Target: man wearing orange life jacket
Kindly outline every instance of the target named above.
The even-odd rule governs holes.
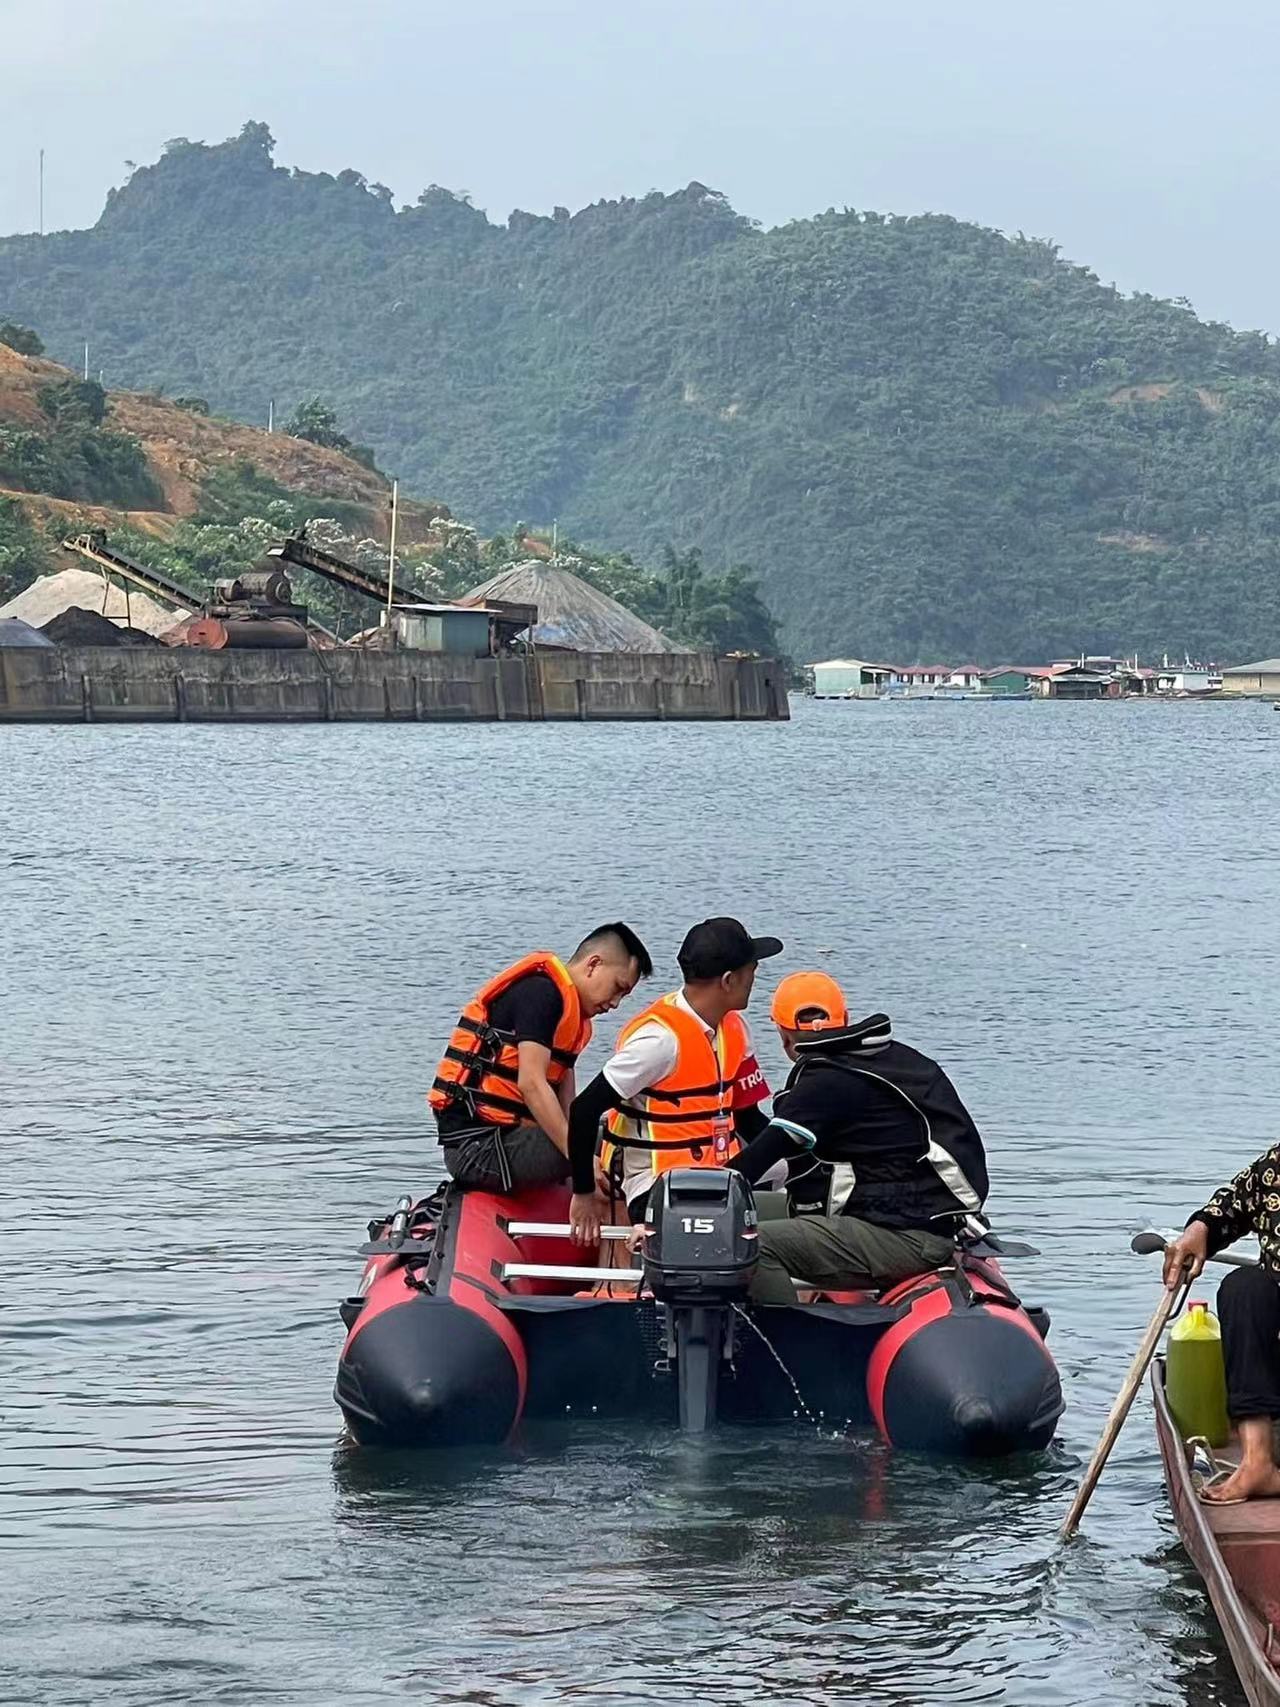
[[[753,938],[736,919],[716,917],[690,929],[678,955],[684,987],[660,998],[622,1030],[616,1052],[571,1106],[569,1150],[574,1192],[569,1216],[576,1242],[596,1244],[602,1218],[594,1187],[595,1147],[600,1118],[611,1110],[610,1131],[623,1153],[623,1191],[633,1220],[641,1219],[649,1192],[658,1174],[676,1166],[723,1166],[736,1151],[768,1123],[757,1105],[768,1095],[742,1014],[749,1000],[759,960],[781,953],[783,944],[774,937]]]
[[[627,925],[618,921],[598,928],[585,938],[567,962],[547,950],[531,954],[492,978],[464,1008],[438,1068],[428,1099],[435,1113],[446,1169],[459,1186],[505,1192],[566,1180],[569,1176],[567,1112],[574,1095],[574,1064],[591,1037],[593,1018],[616,1007],[653,968],[645,946]]]

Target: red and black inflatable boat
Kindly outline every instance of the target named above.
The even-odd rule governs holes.
[[[1048,1316],[1017,1299],[999,1269],[994,1242],[957,1250],[953,1265],[912,1278],[881,1295],[835,1293],[795,1307],[747,1305],[756,1233],[755,1203],[741,1176],[716,1169],[678,1169],[667,1173],[650,1209],[642,1269],[594,1269],[567,1236],[567,1192],[557,1187],[510,1197],[452,1190],[416,1204],[404,1197],[393,1216],[372,1223],[360,1291],[340,1306],[347,1331],[334,1392],[352,1435],[360,1444],[435,1447],[500,1443],[526,1418],[665,1416],[697,1431],[720,1417],[739,1422],[782,1421],[803,1407],[832,1426],[872,1423],[895,1447],[983,1457],[1040,1449],[1048,1445],[1064,1407],[1057,1370],[1045,1344]]]

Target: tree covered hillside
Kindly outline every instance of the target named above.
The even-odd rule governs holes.
[[[305,400],[277,433],[217,418],[204,398],[106,391],[43,358],[43,343],[32,328],[0,320],[0,605],[41,575],[66,567],[63,541],[93,531],[127,556],[168,573],[203,600],[216,580],[241,574],[284,536],[305,525],[310,540],[358,565],[382,572],[390,551],[391,489],[366,448],[352,443],[333,408],[317,397]],[[741,649],[779,657],[780,639],[750,567],[707,568],[696,546],[680,552],[668,543],[657,562],[642,563],[626,552],[600,552],[518,525],[485,538],[442,505],[401,494],[397,515],[397,578],[427,599],[456,598],[505,569],[532,559],[553,560],[619,600],[683,646],[720,653]],[[316,617],[345,638],[369,625],[376,614],[367,598],[337,589],[327,580],[295,569],[294,584]]]
[[[86,338],[110,382],[205,396],[217,409],[257,421],[320,394],[381,464],[487,527],[522,519],[655,556],[669,540],[701,547],[707,567],[754,563],[796,656],[959,654],[995,661],[1088,648],[1190,649],[1235,661],[1280,647],[1280,355],[1262,337],[1199,321],[1186,304],[1120,296],[1043,243],[945,219],[835,211],[764,234],[703,186],[494,225],[463,198],[433,185],[407,208],[357,173],[307,174],[275,167],[265,126],[215,148],[179,141],[113,195],[94,230],[0,240],[0,317],[37,328],[53,355],[76,361]]]

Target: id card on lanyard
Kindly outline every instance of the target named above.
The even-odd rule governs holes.
[[[731,1109],[732,1087],[725,1084],[725,1049],[723,1024],[717,1031],[713,1046],[720,1086],[721,1109],[713,1122],[713,1141],[715,1162],[717,1166],[725,1166],[730,1157],[734,1131]],[[730,1109],[725,1108],[726,1093],[729,1097]]]

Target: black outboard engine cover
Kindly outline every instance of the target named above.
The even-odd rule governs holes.
[[[702,1305],[727,1304],[740,1299],[748,1292],[758,1256],[757,1216],[750,1187],[740,1173],[718,1168],[676,1168],[660,1175],[649,1196],[644,1247],[644,1282],[656,1299],[669,1304]]]
[[[758,1257],[757,1217],[751,1190],[743,1175],[723,1169],[681,1168],[661,1174],[651,1193],[646,1215],[644,1282],[663,1306],[667,1324],[667,1352],[677,1371],[680,1427],[691,1433],[705,1432],[716,1420],[720,1373],[733,1362],[735,1309],[748,1290]]]

